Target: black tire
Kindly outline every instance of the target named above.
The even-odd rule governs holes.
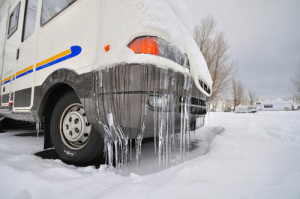
[[[55,106],[51,116],[50,127],[50,132],[52,143],[57,153],[61,159],[65,162],[74,164],[79,165],[85,165],[100,160],[103,156],[103,151],[104,145],[103,139],[100,134],[96,131],[94,127],[88,123],[86,124],[92,126],[88,129],[90,129],[87,140],[84,144],[78,144],[79,147],[77,147],[76,142],[72,142],[65,136],[67,131],[63,129],[62,125],[66,125],[65,122],[68,119],[64,119],[67,117],[66,112],[69,107],[75,106],[82,106],[79,99],[74,91],[69,91],[60,98]],[[82,134],[82,129],[79,134]]]

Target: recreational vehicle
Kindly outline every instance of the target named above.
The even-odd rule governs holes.
[[[256,105],[250,105],[246,108],[248,108],[247,112],[248,110],[248,113],[256,113],[257,112],[257,108]]]
[[[293,106],[291,102],[283,101],[267,101],[265,102],[257,102],[256,105],[258,110],[261,111],[291,111]]]
[[[237,106],[235,110],[235,113],[248,113],[248,108],[245,106],[240,106],[242,105],[238,106]]]
[[[0,113],[1,117],[34,122],[45,125],[44,148],[54,147],[61,159],[67,162],[79,164],[88,163],[102,156],[103,152],[110,154],[124,149],[115,146],[128,146],[128,140],[134,140],[140,145],[143,138],[152,137],[159,140],[159,151],[166,150],[161,144],[166,143],[180,133],[181,141],[180,147],[184,148],[189,131],[203,126],[208,104],[212,90],[212,82],[204,59],[190,33],[165,1],[148,1],[130,0],[126,1],[108,0],[5,0],[0,11],[0,54],[1,100]]]

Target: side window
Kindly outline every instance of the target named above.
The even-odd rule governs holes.
[[[22,42],[26,39],[33,34],[35,27],[36,22],[37,8],[38,0],[27,0],[26,4],[25,13],[24,24],[23,29]]]
[[[43,26],[60,13],[76,1],[77,0],[43,0],[42,8],[41,21],[41,26]]]
[[[19,17],[20,7],[21,4],[19,3],[10,16],[9,21],[8,36],[9,39],[16,31],[18,27],[18,21]]]

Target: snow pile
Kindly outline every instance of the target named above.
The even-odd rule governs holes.
[[[64,164],[59,160],[44,160],[32,154],[42,149],[43,143],[43,137],[20,137],[15,135],[27,132],[17,131],[0,133],[0,185],[1,189],[0,198],[173,198],[226,198],[230,199],[239,198],[272,199],[283,198],[296,199],[300,198],[300,119],[300,112],[263,112],[255,114],[210,113],[205,127],[190,136],[194,140],[191,150],[187,157],[188,160],[176,166],[160,171],[154,153],[152,143],[146,143],[143,147],[143,154],[141,164],[138,170],[135,162],[131,162],[123,173],[108,169],[103,164],[99,170],[93,167],[76,167]]]
[[[163,0],[167,2],[170,7],[176,15],[182,24],[185,26],[186,30],[188,30],[190,34],[193,34],[194,29],[195,25],[191,16],[188,14],[190,11],[187,5],[185,4],[183,0],[175,0],[177,1],[171,0]]]

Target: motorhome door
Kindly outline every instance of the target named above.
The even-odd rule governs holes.
[[[21,2],[14,1],[10,6],[8,10],[7,27],[6,35],[5,36],[6,38],[4,44],[5,42],[4,56],[2,76],[1,85],[1,93],[2,97],[1,104],[3,106],[8,106],[8,103],[12,101],[13,99],[12,83],[14,79],[14,71],[16,70],[17,64],[16,54],[19,43],[20,34],[20,30],[21,28],[19,26],[20,22]]]
[[[20,70],[16,71],[16,78],[14,82],[13,81],[13,86],[15,90],[14,101],[13,105],[15,110],[20,109],[30,109],[33,103],[35,73],[36,55],[37,37],[38,33],[37,29],[39,23],[37,19],[38,17],[37,10],[38,12],[38,4],[42,2],[38,0],[23,0],[21,1],[24,6],[23,10],[23,15],[21,37],[21,42],[18,49],[18,66]]]
[[[13,106],[14,110],[23,110],[30,109],[32,105],[33,101],[34,90],[35,68],[36,58],[37,32],[37,22],[38,0],[20,0],[18,1],[14,1],[10,7],[9,21],[7,38],[6,45],[6,50],[4,64],[5,75],[11,78],[11,93],[10,95],[13,102]]]
[[[0,16],[0,53],[0,61],[1,83],[1,87],[0,91],[1,95],[0,101],[4,103],[2,104],[7,104],[9,100],[9,95],[10,86],[6,85],[6,87],[9,87],[9,89],[4,88],[3,79],[5,78],[5,74],[4,76],[3,72],[4,57],[5,51],[5,47],[7,28],[7,23],[8,13],[8,9],[6,9],[3,14],[4,15]]]

